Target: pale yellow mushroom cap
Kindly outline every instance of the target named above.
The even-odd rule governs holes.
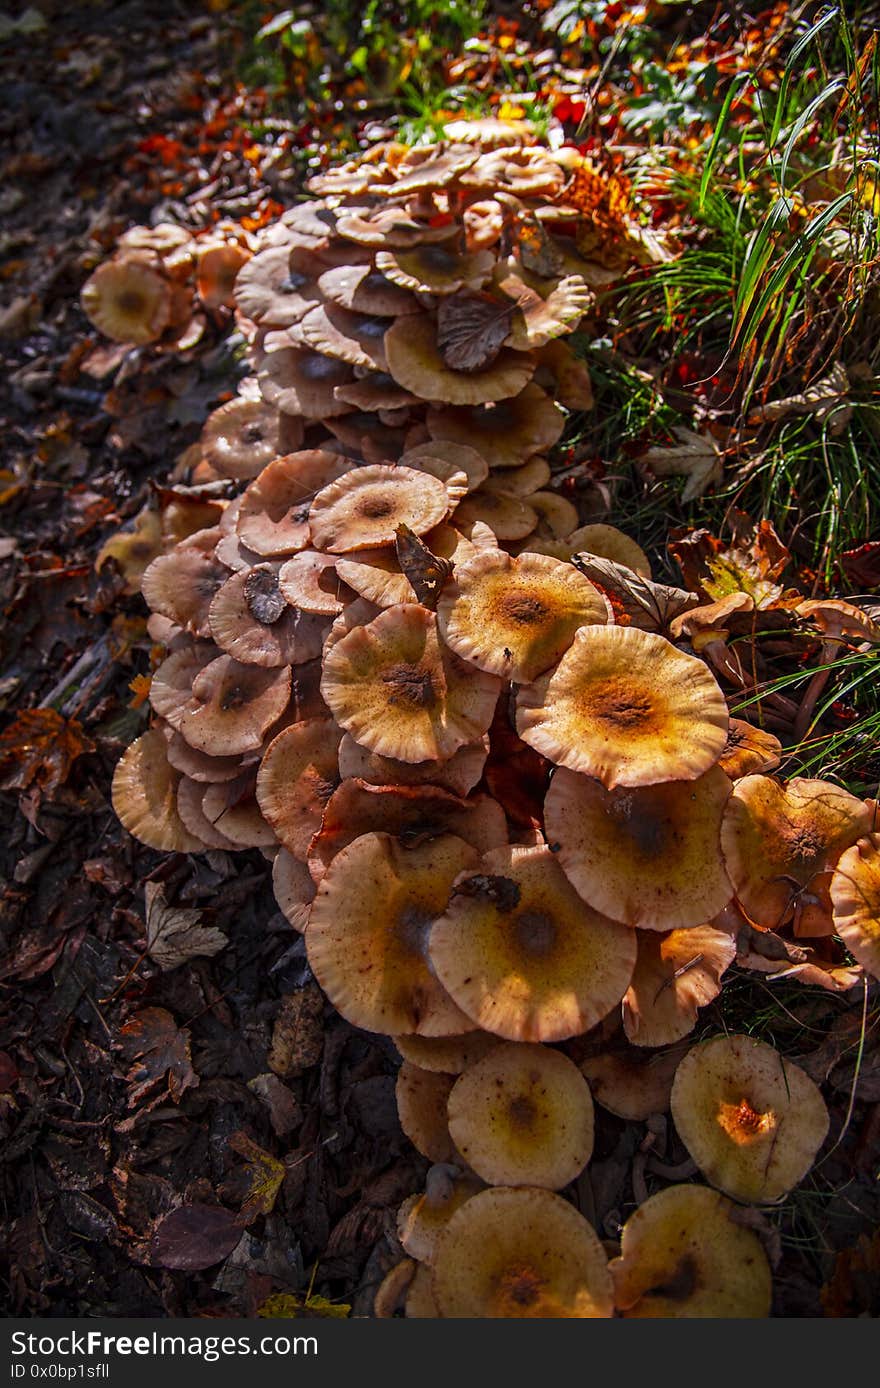
[[[524,1187],[500,1187],[477,1193],[455,1212],[437,1241],[434,1262],[434,1294],[443,1318],[609,1318],[613,1313],[612,1285],[605,1252],[594,1230],[572,1205],[548,1190]]]
[[[475,448],[493,469],[516,468],[533,456],[553,446],[561,436],[565,421],[564,413],[544,390],[530,382],[513,398],[498,401],[490,398],[485,405],[477,403],[476,407],[432,409],[428,411],[426,422],[432,439],[446,439]]]
[[[571,643],[579,626],[607,621],[607,610],[600,592],[571,566],[544,555],[526,553],[515,559],[499,550],[486,550],[456,568],[453,582],[445,587],[438,604],[438,622],[444,641],[461,656],[484,670],[518,683],[528,683],[560,659]]]
[[[436,323],[427,314],[408,316],[398,319],[385,335],[385,349],[389,372],[399,384],[422,399],[459,405],[476,405],[517,395],[529,381],[534,371],[535,361],[531,354],[503,348],[491,364],[480,370],[466,371],[452,369],[446,365],[438,347]],[[473,440],[465,438],[460,441],[476,446]]]
[[[734,894],[721,855],[720,836],[722,816],[731,790],[729,779],[715,766],[695,781],[672,781],[661,785],[606,790],[599,781],[562,768],[554,773],[545,801],[544,811],[547,840],[558,852],[560,864],[580,896],[599,912],[632,926],[661,931],[697,926],[719,914]]]
[[[447,1113],[448,1097],[456,1077],[433,1071],[426,1071],[409,1062],[404,1062],[399,1071],[395,1089],[399,1121],[403,1131],[419,1152],[434,1163],[448,1163],[455,1160],[456,1153],[449,1131]]]
[[[763,1318],[769,1315],[772,1291],[771,1269],[758,1235],[737,1221],[736,1207],[716,1191],[693,1185],[676,1185],[651,1196],[628,1218],[621,1235],[621,1256],[610,1263],[616,1307],[624,1318]]]
[[[97,328],[108,337],[119,342],[144,345],[159,338],[171,319],[171,292],[169,282],[149,263],[132,254],[104,262],[83,286],[81,297],[83,309]]]
[[[388,1034],[448,1035],[471,1029],[471,1025],[448,996],[431,969],[426,952],[431,923],[444,908],[454,878],[475,864],[478,856],[471,847],[453,835],[445,835],[407,848],[389,834],[370,833],[361,836],[337,854],[318,887],[306,933],[307,954],[314,974],[336,1008],[353,1025]]]
[[[623,1023],[627,1037],[639,1046],[656,1047],[677,1041],[690,1034],[696,1023],[699,1009],[717,997],[721,989],[721,976],[736,957],[736,941],[733,933],[704,925],[666,932],[638,931],[638,954],[631,984],[623,1000]]]
[[[633,933],[593,911],[579,898],[547,846],[497,848],[483,855],[478,872],[466,872],[454,887],[448,908],[432,928],[430,955],[438,977],[465,1013],[480,1027],[511,1040],[555,1041],[581,1034],[601,1020],[620,1001],[630,981],[637,947]]]
[[[831,880],[830,893],[833,904],[834,928],[850,952],[865,969],[876,977],[880,977],[880,834],[874,833],[860,840],[841,856]]]
[[[380,464],[373,464],[353,469],[321,490],[311,504],[309,523],[314,548],[340,554],[366,549],[394,546],[396,528],[404,524],[419,536],[425,534],[443,521],[451,505],[449,493],[441,480],[411,468]]]
[[[694,1046],[678,1067],[672,1091],[671,1106],[676,1128],[690,1155],[711,1184],[736,1199],[751,1203],[768,1203],[782,1198],[805,1177],[828,1131],[829,1115],[818,1087],[802,1069],[770,1046],[745,1035],[719,1036]]]
[[[666,781],[691,781],[714,765],[724,748],[728,724],[726,698],[705,663],[679,651],[663,637],[631,627],[590,625],[581,628],[557,668],[518,693],[517,730],[521,738],[553,761],[601,781],[606,787],[650,785]]]
[[[397,1230],[401,1245],[410,1256],[428,1264],[432,1263],[437,1239],[456,1210],[475,1194],[486,1187],[478,1178],[447,1165],[434,1165],[427,1174],[425,1192],[408,1197],[398,1211]]]
[[[396,1036],[392,1038],[402,1057],[423,1069],[454,1075],[460,1074],[481,1059],[491,1049],[499,1044],[498,1036],[478,1030],[472,1030],[458,1035],[431,1037],[412,1035]]]
[[[752,921],[773,929],[782,924],[794,913],[800,894],[833,868],[839,856],[872,828],[872,813],[865,803],[831,782],[796,778],[785,784],[769,776],[753,775],[736,782],[722,823],[721,840],[728,871],[739,899]]]
[[[204,849],[204,842],[189,831],[181,819],[177,805],[177,794],[181,776],[168,764],[165,737],[156,729],[152,729],[132,743],[117,764],[112,781],[112,803],[117,816],[125,828],[141,842],[152,848],[166,852],[198,852]]]
[[[500,689],[500,680],[465,663],[439,639],[435,615],[415,603],[389,608],[367,625],[353,629],[326,652],[321,687],[324,698],[340,725],[360,744],[381,755],[408,762],[447,759],[462,746],[479,739],[490,725]]]
[[[577,1178],[592,1154],[594,1125],[593,1106],[588,1085],[575,1064],[559,1051],[532,1044],[502,1042],[458,1078],[448,1098],[449,1135],[469,1166],[486,1182],[502,1185],[526,1185],[558,1190]]]

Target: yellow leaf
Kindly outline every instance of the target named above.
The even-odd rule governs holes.
[[[269,1297],[257,1310],[257,1316],[261,1318],[348,1318],[351,1311],[350,1305],[333,1303],[323,1297],[308,1293],[304,1299],[296,1294],[278,1293]]]
[[[244,1225],[251,1223],[259,1214],[267,1214],[272,1210],[286,1173],[285,1165],[250,1139],[243,1131],[237,1131],[229,1138],[228,1147],[245,1158],[248,1165],[249,1188],[236,1222]]]

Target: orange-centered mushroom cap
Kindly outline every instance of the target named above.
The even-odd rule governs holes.
[[[831,880],[830,893],[833,904],[834,928],[852,954],[865,969],[876,977],[880,977],[880,834],[874,833],[860,840],[841,856]]]

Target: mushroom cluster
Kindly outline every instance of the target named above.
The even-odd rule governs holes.
[[[138,346],[154,344],[169,351],[181,351],[193,346],[204,332],[206,313],[233,307],[233,289],[236,276],[253,254],[254,238],[237,223],[223,221],[199,236],[174,223],[161,222],[152,227],[135,226],[120,237],[115,254],[97,268],[82,288],[81,305],[94,325],[111,340]]]
[[[589,525],[548,483],[546,451],[561,434],[564,404],[587,400],[590,385],[561,339],[589,308],[590,292],[561,168],[545,149],[483,129],[475,140],[409,150],[392,144],[312,181],[319,198],[286,212],[236,278],[236,308],[255,372],[237,398],[210,416],[202,440],[207,476],[243,488],[148,566],[141,581],[153,640],[166,649],[149,688],[154,724],[121,758],[112,801],[127,830],[160,851],[259,849],[271,862],[276,897],[329,1001],[351,1025],[392,1037],[403,1058],[397,1090],[401,1127],[432,1166],[425,1191],[402,1206],[399,1237],[407,1258],[383,1283],[376,1314],[462,1316],[767,1315],[771,1272],[757,1235],[737,1221],[735,1202],[774,1202],[802,1179],[827,1132],[827,1111],[812,1081],[770,1048],[737,1036],[682,1047],[735,957],[750,965],[764,937],[807,939],[817,973],[838,966],[823,946],[837,933],[864,968],[878,970],[880,847],[872,808],[826,781],[778,780],[779,742],[731,716],[717,677],[686,624],[670,630],[623,609],[608,573],[623,572],[652,592],[648,559],[611,526]],[[671,1108],[681,1140],[711,1187],[674,1187],[649,1198],[625,1226],[613,1263],[589,1223],[560,1194],[591,1161],[594,1102],[638,1120]]]

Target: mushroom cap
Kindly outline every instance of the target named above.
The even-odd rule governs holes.
[[[261,250],[243,266],[236,277],[234,295],[237,308],[245,317],[262,326],[283,328],[297,323],[320,299],[320,291],[308,277],[292,269],[290,263],[290,246],[285,244]]]
[[[490,278],[494,264],[494,257],[491,252],[483,250],[461,253],[453,245],[423,244],[414,248],[377,252],[375,261],[377,270],[393,284],[406,290],[443,296],[452,294],[463,288],[478,289]]]
[[[430,463],[441,464],[452,468],[456,472],[463,472],[467,479],[467,491],[474,490],[489,477],[489,465],[475,448],[448,440],[437,440],[419,444],[409,448],[399,461],[405,465],[432,471]],[[435,475],[442,475],[439,471]]]
[[[661,636],[632,627],[591,625],[581,628],[555,669],[518,694],[516,724],[520,737],[554,762],[600,780],[607,787],[643,787],[661,782],[694,780],[714,765],[724,748],[729,716],[724,695],[706,664],[679,651]]]
[[[484,491],[504,494],[527,500],[551,479],[551,469],[545,458],[536,455],[517,467],[503,470],[492,475],[482,484]],[[423,446],[428,449],[432,447],[443,447],[442,440],[436,443]]]
[[[149,257],[142,259],[135,254],[109,260],[100,265],[84,285],[81,294],[82,306],[88,317],[103,334],[115,341],[143,346],[159,338],[171,320],[171,291],[169,283],[150,263]]]
[[[873,977],[880,977],[880,834],[874,833],[861,839],[841,855],[830,883],[834,928],[852,955]]]
[[[525,553],[516,559],[499,550],[486,550],[456,568],[454,580],[445,587],[438,604],[438,621],[442,637],[457,654],[482,669],[518,683],[528,683],[556,663],[573,641],[577,628],[589,623],[604,623],[607,619],[606,603],[597,589],[571,566],[544,555]]]
[[[350,461],[324,449],[309,449],[274,459],[247,488],[241,499],[236,526],[240,541],[262,556],[285,555],[310,547],[309,510],[316,495],[330,483],[348,473],[351,467]]]
[[[528,503],[501,490],[491,491],[481,486],[463,498],[456,510],[456,525],[468,535],[476,524],[489,526],[497,540],[506,543],[523,540],[534,532],[538,523],[538,512]]]
[[[407,1290],[404,1304],[406,1318],[439,1318],[440,1315],[433,1292],[433,1281],[430,1269],[426,1264],[417,1264],[415,1273]]]
[[[256,750],[261,746],[267,729],[283,715],[290,699],[291,671],[289,667],[267,669],[239,663],[228,655],[222,655],[205,666],[193,680],[192,695],[180,717],[178,731],[191,746],[210,755],[228,755]]]
[[[676,1129],[690,1155],[710,1183],[735,1199],[751,1203],[767,1203],[781,1199],[806,1175],[828,1132],[829,1115],[819,1089],[805,1071],[767,1044],[745,1035],[719,1036],[695,1045],[677,1068],[670,1102]]]
[[[234,573],[215,594],[209,609],[210,630],[219,648],[243,664],[270,668],[303,663],[321,655],[326,626],[324,619],[288,605],[279,589],[278,576],[269,564]],[[270,621],[261,620],[257,614],[263,610],[271,616],[278,607],[272,605],[277,593],[281,604],[280,616]]]
[[[496,848],[482,856],[478,873],[468,872],[455,884],[449,904],[432,929],[429,951],[437,976],[462,1009],[480,1028],[516,1041],[558,1041],[583,1033],[603,1018],[621,999],[629,983],[637,954],[633,933],[584,906],[547,846]]]
[[[651,579],[651,566],[646,554],[634,540],[616,527],[601,523],[596,523],[582,526],[561,540],[555,542],[555,547],[549,547],[552,542],[544,542],[544,551],[565,559],[576,553],[585,552],[612,560],[629,568],[647,578]]]
[[[419,1152],[434,1163],[448,1163],[455,1160],[456,1153],[449,1131],[447,1117],[447,1104],[454,1077],[437,1072],[422,1070],[408,1062],[404,1062],[399,1071],[395,1089],[399,1121],[403,1131]]]
[[[340,265],[325,271],[318,278],[318,287],[326,300],[352,312],[394,318],[419,311],[419,303],[411,292],[391,282],[372,263],[364,265]]]
[[[177,804],[177,791],[182,776],[167,761],[165,737],[158,729],[150,729],[127,748],[114,771],[111,794],[114,811],[125,829],[141,842],[154,849],[165,852],[200,852],[205,848],[204,842],[188,830],[180,816]]]
[[[472,1026],[444,991],[429,965],[426,942],[432,920],[444,909],[453,879],[478,861],[474,849],[451,833],[408,848],[389,834],[367,833],[358,838],[337,854],[319,885],[305,936],[309,963],[319,983],[338,1011],[353,1025],[388,1034],[449,1035],[470,1030]]]
[[[614,919],[647,930],[676,930],[703,924],[726,906],[733,894],[721,854],[720,831],[723,812],[730,793],[730,780],[715,766],[697,780],[669,782],[661,785],[607,790],[598,781],[561,768],[554,774],[544,804],[547,840],[558,849],[558,860],[579,895],[596,910]]]
[[[549,156],[546,150],[535,148],[504,147],[481,154],[474,166],[461,177],[462,187],[508,192],[518,197],[531,196],[539,193],[554,195],[561,192],[565,179],[563,171]]]
[[[594,1126],[593,1106],[588,1085],[575,1064],[559,1051],[532,1044],[502,1042],[467,1070],[455,1082],[448,1100],[449,1131],[453,1142],[472,1169],[487,1182],[499,1185],[525,1185],[558,1190],[577,1178],[592,1154]]]
[[[354,378],[353,368],[348,363],[305,348],[281,346],[267,354],[257,373],[263,398],[286,414],[303,416],[308,419],[323,420],[350,412],[351,406],[336,396],[336,387],[350,383]]]
[[[444,134],[453,141],[477,145],[481,150],[532,144],[535,140],[535,133],[532,127],[527,121],[516,119],[505,119],[493,117],[471,119],[467,118],[457,119],[444,125]]]
[[[163,661],[153,674],[150,685],[149,699],[154,712],[167,721],[173,729],[179,730],[181,720],[191,701],[193,680],[217,655],[214,643],[200,642],[174,651]]]
[[[750,775],[738,781],[729,800],[720,833],[727,868],[738,897],[748,916],[757,923],[774,929],[792,916],[801,893],[815,884],[818,878],[833,869],[842,852],[871,830],[873,814],[864,802],[829,781],[796,778],[785,784],[770,776]]]
[[[204,784],[211,784],[234,779],[241,772],[241,758],[236,756],[230,757],[212,757],[190,747],[177,731],[172,730],[170,724],[166,730],[167,756],[170,765],[190,780]]]
[[[461,1034],[443,1037],[426,1037],[414,1035],[396,1036],[392,1038],[403,1059],[411,1062],[420,1068],[452,1075],[460,1074],[481,1059],[491,1049],[499,1045],[498,1037],[479,1030],[473,1030]]]
[[[312,550],[303,550],[296,554],[282,565],[278,576],[280,590],[290,603],[304,612],[334,617],[342,611],[347,602],[353,599],[354,593],[337,574],[335,557]]]
[[[279,842],[299,859],[306,861],[311,840],[320,828],[326,804],[339,783],[337,752],[341,731],[331,719],[313,718],[294,723],[277,734],[264,753],[256,780],[256,797],[262,814],[274,830]]]
[[[334,392],[337,399],[345,402],[357,411],[363,412],[396,410],[419,403],[414,395],[405,390],[386,372],[370,371],[351,383],[337,386]],[[342,424],[349,424],[355,416],[343,416]],[[342,431],[337,435],[345,442]]]
[[[182,774],[178,787],[177,796],[177,808],[181,819],[188,830],[209,848],[235,851],[239,846],[219,830],[204,811],[203,802],[208,785],[190,779]]]
[[[308,923],[311,905],[317,888],[306,866],[283,846],[275,856],[272,870],[273,890],[279,909],[296,931],[303,933]]]
[[[721,989],[721,976],[736,957],[736,942],[733,933],[704,925],[667,932],[638,931],[638,954],[631,983],[623,1000],[623,1026],[628,1039],[638,1046],[655,1047],[675,1042],[690,1034],[696,1023],[699,1009],[717,997]]]
[[[351,311],[332,304],[322,303],[311,309],[299,324],[298,335],[304,344],[321,353],[363,369],[385,371],[386,365],[383,341],[389,324],[384,318]]]
[[[243,398],[239,396],[227,402],[210,414],[203,428],[200,441],[203,457],[221,477],[235,479],[252,479],[283,450],[279,447],[280,425],[278,411],[264,400]]]
[[[413,1259],[405,1258],[390,1268],[383,1278],[375,1294],[373,1302],[373,1317],[378,1318],[394,1318],[404,1304],[419,1267],[418,1263]]]
[[[447,439],[474,447],[493,469],[513,468],[519,466],[535,454],[544,452],[558,442],[564,427],[565,415],[552,398],[536,384],[529,383],[513,398],[497,402],[489,397],[487,404],[469,408],[435,408],[428,411],[425,422],[433,439]]]
[[[482,370],[458,371],[446,366],[438,348],[436,324],[431,316],[423,314],[399,318],[385,334],[385,349],[389,372],[399,384],[422,399],[460,405],[476,405],[517,395],[527,385],[534,371],[535,361],[531,355],[503,348],[491,364]],[[457,441],[474,444],[474,440],[465,438]]]
[[[254,795],[255,767],[249,765],[235,781],[210,785],[204,788],[202,800],[202,811],[212,824],[238,848],[252,848],[277,849],[277,843],[273,830],[263,817]]]
[[[742,720],[731,717],[725,747],[717,763],[733,781],[755,773],[769,771],[778,766],[781,759],[781,743],[775,736]]]
[[[388,247],[407,248],[427,243],[448,241],[455,230],[445,223],[432,226],[429,222],[417,219],[399,206],[378,207],[367,212],[351,210],[344,211],[337,221],[336,230],[339,236],[358,245],[379,248]]]
[[[233,288],[239,271],[252,257],[252,253],[243,246],[233,241],[220,240],[199,245],[196,252],[196,285],[198,294],[204,306],[214,309],[233,306]]]
[[[555,492],[547,490],[536,490],[529,495],[529,506],[538,513],[538,522],[536,533],[538,537],[547,536],[555,539],[567,535],[578,524],[578,509],[567,499]]]
[[[488,754],[488,738],[463,745],[447,760],[439,763],[433,760],[411,763],[392,758],[384,757],[365,748],[346,733],[339,747],[339,769],[341,778],[356,777],[377,786],[430,784],[440,786],[460,796],[466,796],[481,778]]]
[[[457,181],[478,159],[478,151],[471,146],[465,144],[458,146],[441,142],[434,146],[410,148],[396,167],[396,181],[381,190],[396,198],[421,192],[437,190]]]
[[[424,1263],[432,1264],[438,1237],[456,1210],[475,1194],[485,1188],[483,1182],[471,1175],[459,1172],[455,1167],[436,1165],[427,1172],[425,1192],[408,1197],[398,1210],[397,1231],[401,1245],[409,1255]]]
[[[580,1069],[589,1083],[593,1099],[603,1108],[628,1121],[643,1122],[652,1115],[665,1113],[670,1108],[671,1090],[676,1069],[687,1050],[687,1043],[680,1042],[672,1046],[656,1050],[645,1050],[626,1044],[613,1049],[606,1047],[581,1061]]]
[[[552,340],[576,330],[582,317],[595,304],[595,295],[580,275],[572,275],[561,278],[547,294],[541,294],[532,289],[515,273],[500,279],[499,288],[516,303],[507,344],[519,350],[529,350],[543,347]]]
[[[151,610],[164,616],[197,636],[210,636],[209,609],[215,595],[228,578],[228,571],[212,552],[197,548],[176,546],[171,552],[157,556],[146,568],[141,579],[141,593]]]
[[[440,641],[435,615],[415,603],[389,608],[363,627],[356,627],[325,653],[321,692],[338,722],[357,742],[377,754],[407,762],[445,760],[462,746],[480,739],[490,725],[500,689],[500,680],[466,664]]]
[[[425,534],[443,521],[450,507],[450,498],[446,488],[440,480],[411,468],[391,465],[373,464],[353,469],[326,486],[315,497],[308,517],[314,548],[340,554],[366,549],[393,546],[397,527],[405,524],[418,535]]]
[[[627,1220],[621,1233],[621,1256],[610,1262],[616,1307],[624,1318],[764,1318],[769,1315],[772,1291],[771,1269],[758,1235],[738,1221],[736,1207],[716,1191],[693,1185],[672,1185],[647,1199]]]
[[[478,1192],[455,1212],[437,1240],[434,1258],[434,1292],[441,1316],[448,1318],[610,1318],[613,1310],[612,1286],[605,1251],[592,1228],[575,1208],[553,1192],[537,1188],[501,1187]]]

